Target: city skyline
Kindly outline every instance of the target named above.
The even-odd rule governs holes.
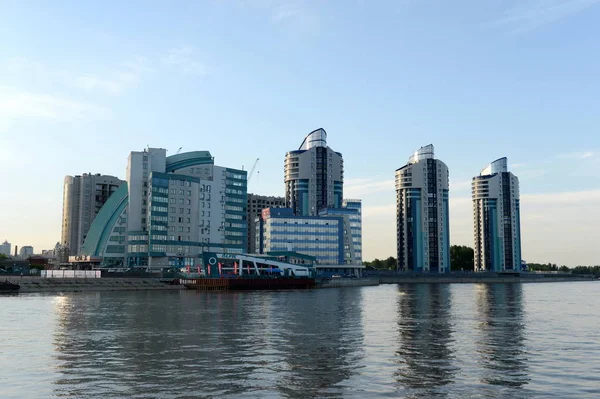
[[[123,177],[128,152],[147,146],[167,148],[169,153],[205,149],[228,165],[249,170],[257,157],[261,161],[247,191],[257,194],[283,196],[283,156],[308,132],[322,126],[344,158],[344,197],[363,199],[363,260],[396,255],[394,171],[405,163],[405,154],[430,142],[450,169],[450,245],[473,245],[471,179],[488,160],[506,156],[520,181],[522,250],[525,261],[569,265],[598,264],[600,249],[595,245],[600,217],[597,207],[600,202],[600,144],[596,70],[599,63],[591,38],[600,34],[598,5],[559,0],[560,8],[529,0],[518,6],[492,1],[493,7],[470,1],[467,13],[455,11],[455,4],[439,4],[434,13],[418,2],[344,3],[344,7],[300,2],[259,1],[254,6],[242,1],[190,3],[176,11],[167,6],[101,5],[72,8],[63,4],[6,4],[0,17],[0,34],[12,39],[0,42],[0,163],[7,194],[0,196],[0,237],[15,245],[51,249],[60,238],[63,177],[87,171]]]

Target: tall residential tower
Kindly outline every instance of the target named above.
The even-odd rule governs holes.
[[[507,158],[500,158],[483,169],[479,175],[473,178],[472,188],[475,246],[474,251],[476,271],[503,271],[508,270],[519,271],[521,267],[520,205],[519,198],[519,181],[517,177],[507,170]]]
[[[90,227],[99,211],[109,198],[119,187],[119,186],[125,182],[113,176],[89,173],[75,176],[66,176],[64,180],[63,201],[63,215],[62,226],[61,245],[69,249],[69,253],[74,255],[78,254]]]
[[[286,153],[284,172],[286,206],[292,209],[296,216],[316,216],[323,208],[341,208],[343,200],[343,161],[342,154],[334,151],[327,146],[327,134],[324,129],[319,128],[306,136],[299,149]]]
[[[450,271],[449,236],[449,174],[447,166],[441,161],[434,158],[434,145],[428,145],[415,152],[406,165],[396,170],[395,175],[395,181],[397,204],[397,242],[398,268],[405,271],[424,272],[437,272],[441,273]]]

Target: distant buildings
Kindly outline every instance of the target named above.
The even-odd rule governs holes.
[[[428,145],[415,152],[406,165],[396,170],[395,177],[397,212],[397,250],[398,268],[405,271],[424,272],[437,272],[442,273],[450,271],[449,238],[449,176],[448,167],[441,161],[434,158],[434,145]]]
[[[284,171],[286,207],[293,209],[296,216],[316,216],[322,208],[341,208],[343,199],[343,161],[342,154],[334,151],[327,146],[327,135],[324,129],[320,128],[307,135],[298,150],[287,152],[285,159]]]
[[[203,251],[222,253],[243,253],[247,247],[247,171],[214,165],[214,159],[208,151],[187,152],[166,157],[166,149],[148,148],[143,151],[131,152],[126,172],[127,180],[105,203],[91,226],[80,254],[96,259],[100,258],[103,265],[116,265],[162,267],[191,267],[197,265]]]
[[[246,252],[250,254],[259,253],[259,249],[256,246],[256,218],[261,216],[261,213],[264,208],[278,208],[285,207],[285,197],[267,196],[249,193],[247,201],[247,217],[248,231],[247,235],[248,239],[247,248]]]
[[[472,191],[475,241],[474,254],[476,271],[502,271],[509,270],[520,271],[521,265],[520,203],[519,196],[519,181],[517,177],[507,170],[507,158],[500,158],[483,169],[479,175],[473,178],[472,185]]]
[[[10,243],[6,240],[5,239],[4,243],[0,244],[0,254],[6,255],[7,256],[11,256],[11,243]]]
[[[22,246],[19,252],[19,256],[23,261],[34,254],[33,247],[31,246]]]
[[[66,176],[64,180],[63,201],[63,210],[61,243],[64,247],[68,248],[71,254],[78,254],[81,246],[93,221],[100,210],[109,198],[124,182],[116,177],[98,174],[84,174],[75,176]]]

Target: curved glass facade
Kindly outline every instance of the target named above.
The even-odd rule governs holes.
[[[434,157],[434,146],[432,144],[422,147],[413,154],[409,159],[408,164],[413,164],[425,159],[433,159]]]
[[[304,140],[298,150],[308,150],[314,147],[327,147],[327,134],[325,130],[321,128],[319,128],[308,134]]]
[[[480,176],[486,176],[493,175],[497,173],[506,172],[508,171],[507,164],[507,159],[508,158],[504,157],[496,160],[491,163],[480,172]]]

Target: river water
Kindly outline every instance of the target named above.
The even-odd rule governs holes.
[[[600,398],[600,282],[568,283],[520,284],[388,285],[376,287],[269,292],[97,292],[56,295],[25,295],[0,297],[0,398],[217,398],[367,398],[372,397],[449,398]]]

